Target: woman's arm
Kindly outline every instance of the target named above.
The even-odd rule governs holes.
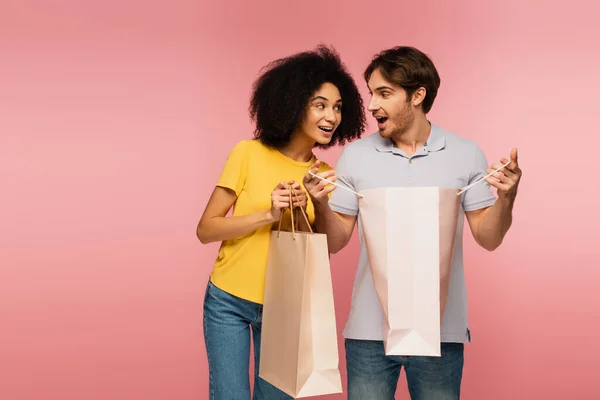
[[[243,236],[260,228],[265,225],[278,221],[282,212],[289,207],[290,196],[289,185],[285,182],[281,182],[275,188],[271,194],[271,203],[272,205],[270,209],[258,211],[248,215],[225,217],[237,200],[237,196],[233,190],[218,186],[214,190],[210,198],[197,227],[197,237],[204,244],[232,239]],[[302,206],[302,202],[295,202],[294,206]],[[304,196],[304,206],[306,202],[306,196]]]

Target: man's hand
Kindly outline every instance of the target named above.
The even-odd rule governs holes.
[[[498,196],[507,199],[513,200],[516,196],[518,187],[522,174],[522,172],[518,164],[518,150],[514,147],[510,154],[510,164],[486,179],[489,184],[497,189]],[[486,173],[490,173],[508,162],[508,159],[502,158],[499,164],[492,164]]]
[[[497,188],[498,194],[498,199],[493,206],[483,209],[466,212],[467,219],[475,239],[479,245],[490,251],[496,249],[502,242],[512,223],[512,211],[517,193],[518,185],[522,176],[522,172],[518,165],[518,157],[517,148],[511,150],[510,158],[510,162],[504,169],[485,179],[489,184]],[[500,164],[492,164],[487,173],[490,173],[503,165],[508,163],[508,159],[500,159]]]

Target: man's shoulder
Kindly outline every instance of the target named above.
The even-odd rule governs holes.
[[[478,148],[477,143],[473,140],[463,136],[454,133],[438,126],[436,128],[440,134],[445,138],[446,146],[447,148],[458,151],[466,151],[470,152]]]
[[[380,140],[381,142],[381,138],[378,131],[372,134],[365,136],[350,143],[345,146],[343,152],[351,152],[353,153],[363,151],[367,149],[373,149]]]

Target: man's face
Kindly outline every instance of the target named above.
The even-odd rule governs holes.
[[[378,122],[378,127],[380,135],[385,138],[390,138],[402,135],[411,125],[414,120],[414,111],[413,106],[404,88],[388,81],[382,76],[377,68],[371,75],[368,82],[369,90],[371,94],[371,99],[368,106],[368,110]]]

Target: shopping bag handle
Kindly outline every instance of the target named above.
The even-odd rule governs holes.
[[[298,198],[298,196],[293,189],[292,186],[289,186],[290,196],[290,210],[292,226],[292,236],[295,240],[295,233],[294,212],[293,201],[292,197]],[[306,222],[309,228],[311,234],[313,231],[306,214],[303,208],[299,207],[300,210],[303,217]],[[279,238],[284,213],[283,210],[280,216],[277,237]]]

